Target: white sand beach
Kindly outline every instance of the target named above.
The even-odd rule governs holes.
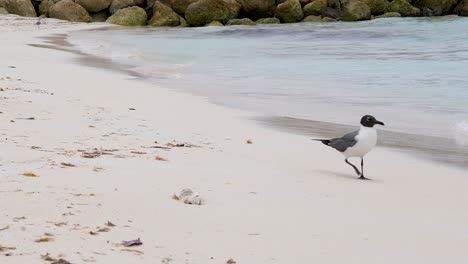
[[[2,16],[0,22],[0,217],[0,263],[52,263],[40,257],[47,254],[54,259],[64,259],[72,263],[226,263],[230,259],[242,264],[343,263],[464,263],[468,261],[468,172],[432,162],[389,149],[377,148],[366,159],[366,172],[371,181],[360,181],[338,152],[306,137],[273,130],[251,121],[252,114],[215,105],[203,98],[155,86],[120,72],[80,65],[76,60],[79,54],[30,46],[45,43],[41,37],[101,26],[65,23],[49,19],[39,28],[34,24],[36,19]],[[206,200],[202,205],[188,205],[170,198],[185,188],[192,188]],[[120,242],[139,238],[144,243],[140,246],[124,247]],[[32,173],[38,177],[26,177],[23,173]]]

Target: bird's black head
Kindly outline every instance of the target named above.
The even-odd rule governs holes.
[[[385,126],[384,125],[384,123],[380,121],[379,121],[374,117],[370,115],[366,115],[362,117],[361,122],[360,122],[362,126],[368,127],[372,127],[377,124]]]

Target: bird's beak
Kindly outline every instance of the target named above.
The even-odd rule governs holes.
[[[386,125],[382,122],[377,120],[373,123],[378,124],[384,126]]]

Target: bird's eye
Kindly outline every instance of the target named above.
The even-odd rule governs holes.
[[[366,120],[369,121],[372,119],[369,117],[368,116]]]

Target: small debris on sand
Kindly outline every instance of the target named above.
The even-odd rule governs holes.
[[[31,172],[26,172],[28,173],[23,173],[22,176],[29,177],[39,177],[37,175]]]
[[[253,144],[252,140],[251,139],[247,139],[246,142],[246,144]]]
[[[48,237],[44,237],[42,238],[36,239],[35,242],[38,243],[43,243],[52,242],[53,240],[52,238]]]
[[[172,198],[175,200],[179,200],[186,204],[200,205],[203,203],[203,199],[202,198],[198,193],[194,192],[190,189],[188,188],[186,188],[182,190],[178,196],[174,194]]]
[[[106,226],[111,227],[115,227],[116,225],[109,221],[106,223]]]
[[[168,161],[168,160],[160,156],[156,156],[155,159],[155,160],[162,161]]]
[[[143,245],[143,244],[140,239],[141,238],[139,238],[135,240],[125,241],[122,242],[122,245],[126,247],[130,247]]]
[[[8,247],[0,246],[0,252],[11,251],[12,250],[16,250],[16,247]]]
[[[61,165],[65,167],[76,167],[76,165],[69,163],[62,162]]]
[[[237,262],[231,258],[232,259],[227,260],[226,264],[236,264]]]
[[[8,225],[5,227],[0,229],[0,231],[3,231],[8,229],[11,227]]]

